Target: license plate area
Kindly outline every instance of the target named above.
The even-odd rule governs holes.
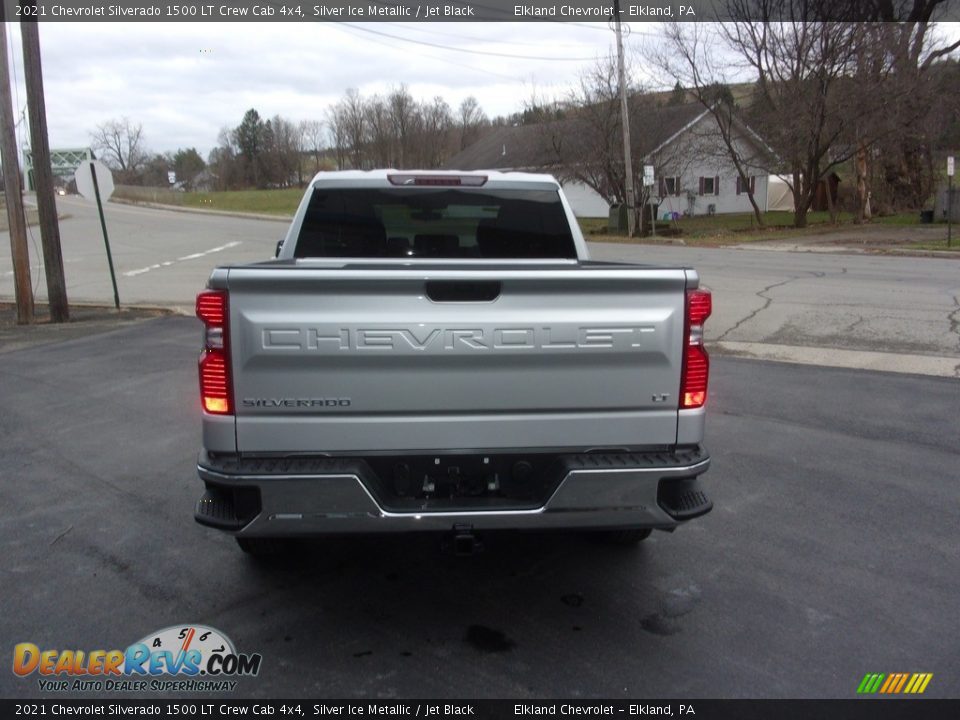
[[[365,460],[373,472],[371,489],[384,509],[395,511],[441,511],[491,509],[534,509],[542,506],[555,491],[563,476],[562,464],[554,454],[523,453],[502,455],[478,454],[458,454],[369,457]]]

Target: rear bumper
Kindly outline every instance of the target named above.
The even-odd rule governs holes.
[[[281,537],[326,534],[426,531],[448,531],[458,526],[481,530],[611,529],[645,527],[671,530],[681,523],[711,511],[712,503],[700,487],[698,477],[709,468],[710,457],[701,446],[671,452],[573,455],[564,458],[564,475],[547,501],[534,508],[458,509],[450,511],[413,510],[397,511],[384,508],[366,474],[369,470],[362,461],[320,458],[247,459],[215,461],[202,454],[197,470],[207,489],[196,508],[195,518],[199,523],[241,536]]]

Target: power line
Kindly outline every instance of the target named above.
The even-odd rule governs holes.
[[[475,50],[464,48],[458,48],[422,40],[407,38],[355,25],[351,23],[338,23],[360,31],[410,43],[432,47],[444,50],[484,56],[499,57],[514,59],[571,62],[582,62],[595,60],[595,57],[558,57],[536,56]]]
[[[455,33],[442,32],[434,29],[420,28],[419,24],[411,23],[389,22],[384,22],[383,25],[397,26],[409,31],[434,36],[439,36],[468,41],[486,43],[495,43],[501,45],[513,45],[517,46],[543,48],[544,42],[524,42],[513,40],[493,40],[489,38],[484,38],[473,35],[467,35]],[[429,22],[424,24],[429,26]]]
[[[413,51],[417,56],[434,60],[438,60],[442,62],[454,65],[473,71],[493,76],[504,80],[515,81],[516,77],[506,75],[489,70],[473,66],[421,52]],[[403,49],[395,44],[372,38],[363,38],[365,37],[352,32],[340,26],[348,24],[346,23],[330,23],[339,30],[348,34],[352,37],[356,37],[364,39],[392,49]]]

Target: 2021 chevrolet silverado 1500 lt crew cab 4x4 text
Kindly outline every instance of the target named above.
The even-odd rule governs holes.
[[[474,532],[497,529],[590,529],[624,541],[644,539],[653,528],[669,530],[713,507],[698,483],[710,460],[702,444],[708,372],[702,325],[711,312],[711,298],[692,269],[589,261],[585,240],[557,181],[547,175],[489,172],[344,171],[318,174],[310,185],[274,260],[215,268],[195,307],[204,325],[204,345],[199,364],[203,443],[197,468],[206,490],[195,511],[198,522],[235,534],[244,550],[263,551],[279,538],[330,533],[429,530],[454,531],[459,548],[470,548]]]

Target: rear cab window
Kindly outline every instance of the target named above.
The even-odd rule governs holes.
[[[298,258],[350,257],[355,258],[505,259],[577,259],[576,248],[558,190],[396,187],[382,188],[333,188],[319,187],[314,189],[299,234],[294,254]]]

